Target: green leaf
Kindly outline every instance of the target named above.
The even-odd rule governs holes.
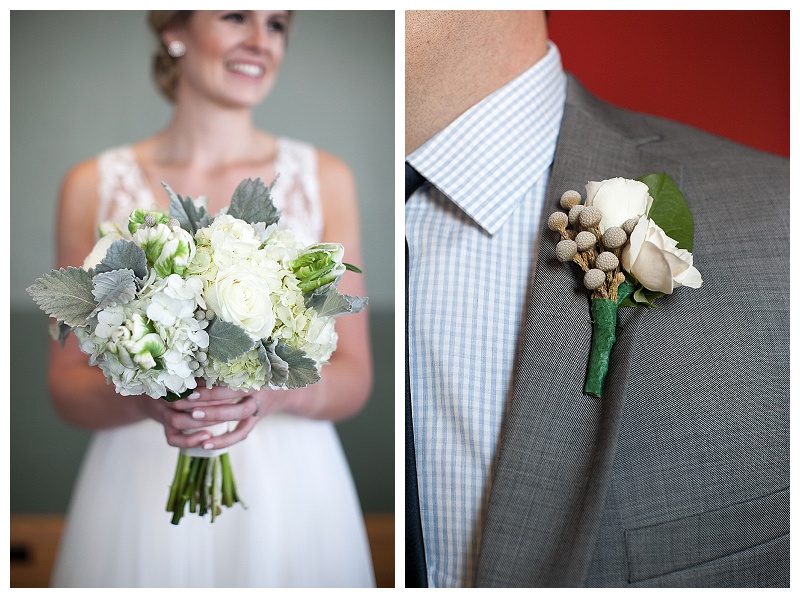
[[[639,180],[647,185],[653,201],[648,216],[653,221],[670,237],[678,242],[678,247],[691,251],[693,246],[694,222],[690,209],[683,195],[674,182],[668,175],[662,173],[643,176]]]
[[[124,269],[122,270],[115,270],[98,274],[93,278],[92,285],[92,293],[97,302],[97,306],[93,311],[92,315],[103,309],[119,304],[124,304],[129,302],[135,298],[136,294],[136,285],[134,273],[131,269]]]
[[[636,288],[631,280],[632,276],[627,274],[625,279],[618,288],[617,301],[616,300],[617,305],[626,305],[629,297],[635,292]]]
[[[53,271],[38,279],[27,290],[37,304],[49,315],[71,327],[86,326],[86,320],[94,311],[96,304],[92,291],[92,277],[90,273],[82,269],[71,267]]]
[[[183,229],[194,235],[200,229],[210,225],[213,220],[211,216],[203,206],[196,206],[194,202],[190,197],[184,198],[174,192],[167,184],[162,182],[170,198],[170,217],[177,219]]]
[[[361,274],[363,273],[361,269],[360,269],[354,265],[344,262],[343,263],[347,271],[348,270],[357,273]]]
[[[634,301],[638,304],[643,305],[650,307],[657,307],[652,301],[657,297],[664,295],[658,292],[648,290],[643,287],[641,287],[636,290],[632,296]]]
[[[228,214],[251,224],[263,222],[268,226],[279,221],[280,213],[273,203],[271,196],[271,190],[275,183],[275,180],[269,187],[258,177],[256,180],[246,179],[241,182],[234,193],[228,210]]]
[[[284,343],[280,342],[275,347],[276,354],[288,365],[288,377],[285,384],[287,389],[301,388],[317,382],[321,379],[315,363],[312,359],[308,358],[302,350],[296,349],[289,346]]]
[[[356,313],[364,309],[368,302],[368,298],[364,297],[350,296],[339,293],[334,287],[329,287],[325,293],[309,295],[306,300],[306,306],[309,308],[314,308],[318,315],[325,317],[333,317],[344,314],[351,313]]]
[[[648,290],[642,284],[637,283],[635,291],[618,304],[621,306],[643,306],[657,308],[658,306],[652,302],[664,295],[664,293]]]
[[[215,318],[210,323],[206,330],[209,336],[208,354],[212,357],[221,361],[226,362],[230,361],[240,356],[251,349],[255,346],[255,342],[245,330],[235,324]]]
[[[171,391],[167,391],[167,394],[162,398],[168,402],[174,402],[183,399],[187,397],[194,392],[194,389],[187,388],[183,393],[177,394]]]
[[[116,240],[109,248],[104,259],[94,269],[96,274],[118,270],[130,269],[136,277],[142,280],[147,277],[147,261],[145,253],[138,245],[132,241],[126,240]]]

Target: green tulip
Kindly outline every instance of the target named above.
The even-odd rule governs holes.
[[[141,209],[136,209],[130,214],[128,224],[128,229],[132,236],[134,234],[143,226],[151,227],[157,224],[167,224],[169,221],[169,216],[161,212]],[[147,220],[148,215],[152,217]]]
[[[334,243],[321,243],[309,247],[288,265],[299,281],[299,288],[304,292],[309,292],[334,282],[340,278],[346,269],[342,261],[344,250],[342,245]]]

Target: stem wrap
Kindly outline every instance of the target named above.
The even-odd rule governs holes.
[[[210,512],[212,523],[222,511],[222,506],[231,507],[237,502],[245,506],[238,495],[227,449],[206,450],[199,447],[188,449],[181,449],[167,504],[167,511],[173,514],[171,522],[177,525],[185,513],[187,504],[191,513],[197,513],[201,516]],[[235,426],[235,422],[224,422],[219,424],[185,431],[190,434],[201,429],[209,431],[214,437],[225,433]]]
[[[609,366],[611,350],[616,340],[617,303],[609,299],[599,298],[592,298],[591,303],[591,312],[593,323],[593,329],[591,351],[584,391],[589,395],[601,398],[603,385]]]
[[[592,298],[590,306],[593,324],[592,344],[584,392],[594,397],[601,398],[604,381],[609,367],[611,350],[616,340],[617,311],[619,306],[635,292],[635,286],[627,277],[618,288],[616,301],[602,298]]]

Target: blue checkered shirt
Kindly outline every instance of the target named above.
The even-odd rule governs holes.
[[[524,316],[525,300],[533,274],[542,207],[565,101],[566,81],[557,48],[550,43],[546,56],[517,78],[476,105],[406,158],[429,182],[413,194],[405,205],[405,227],[409,251],[409,339],[411,387],[421,515],[430,587],[459,587],[472,585],[485,508],[491,483],[491,467],[511,386],[516,350]]]

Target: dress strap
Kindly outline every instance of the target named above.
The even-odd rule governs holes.
[[[132,148],[126,145],[104,151],[98,157],[98,193],[99,199],[98,224],[108,221],[114,222],[121,226],[125,226],[130,212],[138,208],[151,208],[154,204],[151,192],[146,185]]]
[[[276,162],[277,180],[273,188],[273,194],[276,205],[281,211],[281,225],[294,231],[302,241],[309,244],[318,242],[322,234],[322,213],[317,164],[317,150],[307,143],[280,137]]]

